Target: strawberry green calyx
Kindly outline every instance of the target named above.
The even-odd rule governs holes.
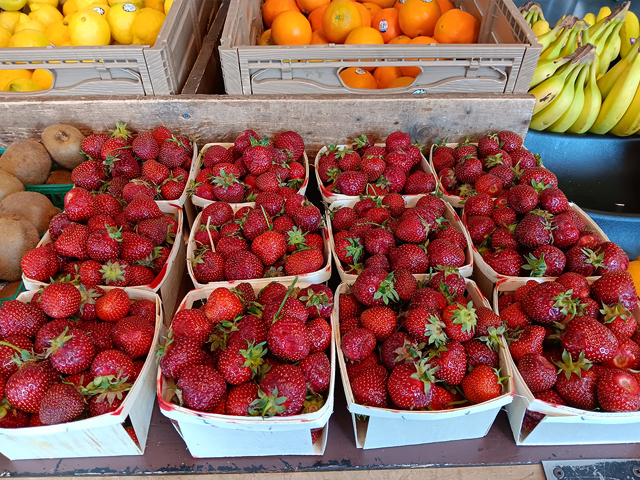
[[[102,296],[102,295],[92,288],[87,289],[82,283],[78,287],[81,294],[81,303],[79,309],[80,314],[84,314],[84,309],[87,304],[91,305],[95,305],[96,299]]]
[[[458,303],[455,304],[459,307],[452,312],[453,319],[452,324],[460,324],[462,327],[462,332],[467,333],[472,332],[477,322],[477,317],[476,310],[473,306],[473,302],[471,300],[466,307]]]
[[[212,185],[220,187],[226,189],[234,184],[239,182],[235,175],[232,173],[226,173],[224,167],[220,171],[218,176],[212,178]]]
[[[308,288],[303,296],[298,296],[297,299],[304,303],[307,308],[323,306],[328,306],[333,305],[333,301],[329,299],[328,295],[324,292],[316,293],[310,288]]]
[[[504,163],[502,152],[497,154],[492,156],[490,156],[486,158],[486,162],[485,164],[486,168],[490,168],[499,165],[503,165]]]
[[[564,350],[562,356],[562,361],[553,362],[559,367],[558,374],[564,373],[567,379],[570,379],[571,375],[575,373],[580,379],[583,371],[589,370],[593,366],[592,362],[585,358],[585,352],[583,351],[579,354],[578,360],[574,361],[572,357],[567,350]]]
[[[53,339],[49,340],[50,347],[46,350],[45,357],[46,358],[55,353],[61,348],[70,340],[75,336],[72,334],[68,335],[69,329],[67,326],[62,333],[57,337]]]
[[[547,185],[544,184],[544,182],[537,182],[534,178],[531,182],[531,185],[537,193],[539,193],[548,188],[552,186],[551,184]]]
[[[460,191],[459,196],[463,198],[467,198],[476,195],[477,193],[474,189],[470,184],[464,184],[460,186]]]
[[[288,232],[288,245],[290,245],[298,247],[306,243],[306,233],[302,232],[297,226],[294,226],[291,231]]]
[[[604,266],[604,253],[600,254],[600,252],[595,252],[594,250],[586,248],[582,248],[581,252],[586,258],[583,263],[591,264],[595,268]]]
[[[345,248],[347,256],[351,256],[354,264],[358,263],[358,259],[359,260],[363,253],[363,246],[360,242],[359,238],[348,238],[349,245]]]
[[[121,378],[120,373],[117,377],[112,375],[95,377],[91,383],[89,383],[87,387],[77,387],[80,393],[86,396],[98,396],[97,401],[101,402],[106,400],[111,406],[115,400],[122,400],[124,397],[124,393],[130,390],[132,386],[132,383],[127,382],[128,377]]]
[[[110,260],[106,262],[100,270],[106,286],[112,283],[116,283],[119,281],[125,281],[125,276],[127,265],[123,265],[116,261],[116,263]]]
[[[531,271],[530,276],[533,277],[543,277],[547,270],[547,265],[544,258],[546,256],[543,252],[540,257],[541,258],[536,258],[532,253],[528,253],[530,254],[525,258],[528,263],[522,266],[523,269]]]
[[[269,139],[266,137],[260,140],[256,140],[252,135],[250,138],[251,146],[262,146],[267,147],[269,144]]]
[[[577,314],[580,303],[580,298],[572,298],[573,290],[571,289],[558,295],[551,299],[555,301],[554,306],[560,308],[560,312],[568,317],[569,320],[574,318]]]
[[[613,305],[609,306],[603,303],[603,307],[600,311],[604,316],[603,321],[605,324],[613,322],[617,318],[621,318],[626,323],[629,319],[632,313],[620,303]]]
[[[0,341],[0,345],[6,346],[14,349],[17,353],[10,358],[16,365],[20,366],[27,363],[31,363],[36,361],[40,358],[32,352],[25,349],[21,349],[12,344],[5,341]]]
[[[405,340],[403,345],[394,351],[397,355],[395,359],[395,363],[414,363],[422,358],[422,350],[425,346],[425,344],[421,344],[417,345],[411,341]]]
[[[174,339],[172,330],[170,330],[165,338],[165,342],[164,345],[158,345],[156,353],[156,359],[159,363],[160,358],[161,358],[166,354],[167,350],[168,347],[173,343]]]
[[[320,395],[314,393],[306,396],[301,413],[304,414],[317,412],[324,406],[325,402],[324,398]]]
[[[428,322],[425,326],[424,336],[428,338],[428,345],[432,345],[439,348],[445,345],[448,340],[445,330],[446,325],[444,323],[440,318],[435,315],[429,315]]]
[[[501,368],[494,368],[493,371],[495,372],[496,376],[496,380],[498,384],[502,387],[504,392],[504,381],[509,379],[510,378],[508,375],[501,377]]]
[[[272,395],[268,395],[260,389],[258,391],[259,398],[253,401],[250,405],[249,410],[249,414],[253,416],[261,416],[265,418],[273,416],[279,413],[284,413],[286,410],[285,404],[288,398],[289,397],[278,396],[278,390],[277,387],[273,389]]]
[[[249,367],[251,370],[253,376],[255,376],[258,372],[259,367],[263,364],[263,358],[267,351],[265,348],[266,342],[263,342],[257,345],[253,342],[247,342],[247,348],[239,351],[239,354],[243,356],[246,360],[242,367]]]
[[[425,358],[416,364],[415,365],[417,372],[411,375],[411,379],[412,378],[422,381],[424,386],[424,391],[425,395],[428,395],[431,389],[431,385],[436,382],[435,373],[439,370],[439,366],[432,367],[430,363],[429,364],[429,359]]]
[[[370,144],[371,142],[367,136],[367,135],[363,133],[363,134],[358,137],[354,139],[352,146],[355,150],[356,149],[362,148]]]
[[[541,158],[540,154],[536,153],[535,155],[534,153],[534,157],[536,161],[536,166],[543,167],[544,167],[543,162]]]
[[[229,337],[234,331],[238,331],[237,324],[236,322],[224,321],[216,325],[214,332],[208,337],[207,343],[210,343],[210,349],[212,352],[219,349],[223,351],[226,350],[227,342]]]
[[[500,327],[496,328],[491,325],[488,329],[488,335],[479,337],[478,339],[486,344],[491,350],[496,351],[500,348],[504,348],[500,338],[505,332],[505,326],[501,325]]]
[[[373,299],[375,300],[382,299],[385,304],[387,304],[391,301],[396,302],[400,301],[399,295],[394,288],[395,277],[392,271],[385,279],[381,281],[377,290],[374,295]]]
[[[130,132],[126,129],[127,125],[128,124],[124,123],[116,122],[116,128],[112,130],[109,130],[111,134],[111,138],[122,138],[126,140],[132,136]]]
[[[511,343],[519,340],[524,331],[523,329],[517,328],[519,329],[515,329],[507,331],[506,336],[507,343],[510,345]]]

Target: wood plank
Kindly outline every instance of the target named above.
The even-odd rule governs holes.
[[[21,138],[38,138],[45,127],[54,123],[71,123],[85,132],[102,131],[112,128],[116,121],[127,122],[135,131],[147,130],[162,124],[183,134],[202,137],[203,141],[233,141],[240,131],[250,128],[267,137],[284,129],[294,129],[302,135],[312,155],[327,143],[346,141],[365,132],[383,138],[397,130],[408,132],[416,140],[425,145],[448,136],[449,141],[459,141],[488,132],[509,129],[525,137],[535,102],[531,95],[461,94],[444,94],[424,96],[374,95],[334,96],[195,96],[117,98],[111,97],[87,97],[10,100],[0,102],[0,148]]]

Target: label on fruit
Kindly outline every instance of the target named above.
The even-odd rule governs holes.
[[[136,9],[135,5],[129,3],[122,6],[123,10],[127,12],[135,12],[136,10]]]
[[[411,92],[414,94],[425,94],[426,92],[426,90],[424,89],[418,89]]]
[[[361,68],[357,68],[355,71],[355,73],[360,75],[368,73],[363,69]]]
[[[635,44],[636,40],[635,38],[631,38],[630,41],[630,45],[634,46],[633,45]]]
[[[388,29],[388,22],[385,20],[381,20],[379,23],[378,29],[381,33],[385,33]]]
[[[99,7],[95,7],[91,9],[94,10],[96,12],[101,15],[105,15],[105,10],[103,8]]]

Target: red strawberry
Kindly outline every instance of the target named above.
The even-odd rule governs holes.
[[[308,357],[301,361],[299,365],[303,373],[308,389],[315,393],[324,393],[329,387],[331,375],[331,366],[326,354],[321,352],[310,354]]]
[[[72,179],[76,187],[80,187],[89,190],[98,190],[102,185],[105,178],[104,171],[101,164],[93,160],[89,160],[82,163],[73,169],[72,174]]]
[[[275,147],[279,149],[284,150],[288,157],[294,161],[300,160],[304,152],[305,146],[303,139],[298,133],[291,131],[285,131],[275,136],[273,142]]]
[[[302,360],[308,356],[310,351],[310,342],[307,330],[304,322],[296,318],[290,317],[284,317],[273,324],[269,330],[267,340],[269,351],[279,359],[290,362],[294,362]]]
[[[306,326],[310,339],[310,353],[322,352],[329,348],[331,340],[331,327],[327,321],[322,318],[315,318],[307,322]]]
[[[21,266],[23,274],[28,278],[42,282],[46,282],[57,273],[58,269],[57,257],[53,250],[49,248],[40,247],[29,251],[22,257]]]
[[[390,307],[373,307],[362,312],[361,321],[364,328],[368,329],[374,333],[377,340],[384,340],[395,330],[397,321],[395,312]]]
[[[173,378],[179,378],[183,369],[195,365],[200,365],[204,363],[206,355],[201,349],[197,342],[187,337],[173,339],[171,335],[163,347],[159,347],[158,354],[160,358],[160,366],[164,375]]]
[[[154,218],[159,218],[163,216],[163,214],[156,203],[149,197],[142,195],[136,195],[133,199],[127,206],[124,211],[126,220],[131,223],[136,223],[145,219]]]
[[[571,294],[567,294],[563,285],[556,282],[545,282],[531,288],[525,295],[521,302],[524,313],[533,320],[542,323],[550,323],[562,321],[568,315],[575,314],[575,309],[578,302],[571,298]]]
[[[387,138],[385,142],[386,149],[388,153],[393,152],[400,150],[405,150],[409,148],[411,144],[411,139],[409,135],[402,132],[398,131],[390,134]]]
[[[433,376],[435,369],[425,362],[418,364],[401,364],[396,366],[390,374],[387,384],[388,391],[393,402],[401,409],[419,409],[427,407],[432,399],[433,394],[431,387],[435,380]]]
[[[640,387],[633,375],[623,371],[612,369],[603,374],[598,380],[597,391],[597,396],[599,404],[603,411],[614,412],[621,412],[625,411],[634,412],[640,408]]]
[[[129,203],[132,202],[135,197],[140,195],[145,196],[153,200],[158,193],[157,187],[150,182],[146,181],[142,179],[135,179],[125,185],[122,191],[122,197],[124,201]]]
[[[614,356],[618,347],[618,341],[610,330],[593,318],[585,317],[576,317],[567,324],[564,331],[561,336],[562,346],[576,360],[581,353],[588,360],[599,363],[608,360]]]
[[[455,340],[449,340],[442,348],[438,349],[437,354],[432,360],[432,365],[440,368],[434,373],[435,378],[443,380],[450,385],[459,385],[465,376],[467,369],[467,357],[463,345]]]
[[[109,136],[108,134],[92,134],[84,139],[81,146],[81,151],[92,159],[97,160],[101,158],[101,153],[104,143],[108,140]]]
[[[160,194],[163,200],[178,200],[187,186],[188,176],[188,172],[180,168],[175,168],[171,170],[170,175],[164,180],[160,186]]]
[[[526,170],[519,179],[519,184],[531,185],[538,191],[542,191],[547,186],[558,187],[558,182],[557,177],[550,171],[543,167],[533,167]]]
[[[602,256],[602,260],[595,273],[598,275],[602,275],[608,272],[623,271],[623,272],[627,270],[629,266],[629,259],[623,250],[616,244],[612,242],[605,242],[600,244],[597,250],[598,255]]]
[[[468,217],[476,215],[491,216],[494,209],[494,203],[491,197],[486,193],[478,193],[480,194],[469,197],[466,201],[464,207],[464,212]]]
[[[79,373],[85,370],[90,366],[95,354],[93,343],[86,333],[79,329],[70,329],[66,328],[57,338],[52,338],[49,342],[50,346],[47,350],[47,357],[50,359],[52,366],[62,373],[67,374],[74,374]]]
[[[483,243],[489,235],[493,232],[496,227],[495,223],[490,216],[473,216],[467,218],[467,228],[471,239],[474,245],[479,245]]]
[[[152,134],[147,132],[139,135],[132,141],[132,150],[134,154],[143,160],[154,160],[159,155],[159,148],[158,143],[155,139]]]
[[[258,142],[252,141],[252,145],[243,151],[243,161],[250,174],[259,175],[268,171],[274,157],[271,149],[263,145],[262,142]]]
[[[39,410],[39,417],[41,422],[45,425],[51,425],[70,422],[77,419],[83,412],[85,408],[85,403],[83,397],[74,386],[63,383],[54,385],[49,388],[42,398]]]
[[[434,153],[432,159],[435,171],[439,173],[440,172],[446,169],[452,169],[455,165],[456,161],[451,153],[443,151],[441,154]],[[438,152],[438,150],[435,151]]]
[[[251,380],[258,372],[259,367],[263,362],[263,356],[268,352],[264,348],[264,343],[256,345],[247,341],[240,340],[237,344],[228,344],[226,349],[222,353],[218,362],[218,369],[226,382],[232,385],[238,385]]]
[[[516,151],[522,147],[523,141],[521,137],[511,131],[500,131],[497,135],[499,141],[502,148],[506,151],[510,153]]]
[[[123,260],[116,260],[112,261],[110,260],[105,263],[100,271],[101,271],[104,285],[111,286],[123,287],[128,285],[131,280],[131,273],[129,264]]]
[[[502,383],[503,379],[499,375],[499,371],[485,365],[480,365],[473,370],[466,376],[462,382],[462,388],[466,397],[473,403],[482,403],[498,397],[502,394]]]
[[[40,308],[49,316],[55,318],[63,318],[68,317],[76,313],[81,303],[81,294],[77,287],[70,283],[64,282],[47,285],[44,289],[40,297]]]
[[[220,374],[211,366],[199,365],[194,365],[184,369],[178,382],[177,386],[182,392],[182,400],[186,407],[205,412],[213,411],[226,391],[226,385],[224,380]]]
[[[406,182],[406,173],[402,168],[392,165],[388,165],[383,172],[376,184],[379,187],[387,190],[391,193],[397,193],[402,191]]]
[[[79,328],[83,330],[88,336],[92,342],[97,353],[107,350],[113,350],[114,348],[111,337],[111,333],[114,325],[107,322],[100,322],[86,321],[80,323]]]
[[[455,167],[455,172],[456,176],[460,182],[472,184],[482,176],[483,172],[482,163],[477,158],[473,157],[469,157],[460,161]]]
[[[64,209],[66,214],[71,221],[86,221],[98,212],[97,211],[95,200],[91,193],[82,188],[76,187],[70,190],[65,196],[64,201]]]
[[[366,328],[357,328],[346,333],[342,339],[342,351],[348,359],[353,361],[362,360],[372,353],[376,344],[375,334]]]
[[[359,170],[361,166],[361,159],[360,155],[356,152],[350,149],[341,150],[339,154],[337,154],[338,158],[338,163],[339,167],[343,172]]]
[[[305,274],[318,271],[321,269],[325,262],[323,253],[319,249],[313,248],[314,249],[297,251],[290,256],[285,262],[285,274],[293,276]]]
[[[598,303],[615,304],[619,302],[630,311],[634,310],[638,303],[638,296],[635,289],[633,279],[630,273],[626,272],[613,272],[605,274],[594,282],[592,286],[592,296]]]
[[[361,168],[362,168],[362,172],[366,174],[368,182],[375,182],[383,173],[386,167],[386,164],[383,158],[379,157],[370,157],[364,159]]]
[[[158,157],[158,161],[170,169],[178,167],[190,159],[190,155],[188,150],[182,142],[174,137],[166,141],[160,145]]]
[[[519,214],[524,214],[528,213],[535,208],[538,202],[538,195],[532,187],[528,185],[516,185],[507,192],[507,196],[509,207]]]
[[[486,365],[496,369],[499,365],[499,360],[498,355],[495,351],[491,341],[486,342],[475,338],[462,343],[467,357],[467,363],[470,368],[474,368],[479,365]]]
[[[112,330],[111,335],[114,343],[118,348],[126,353],[130,358],[135,359],[142,357],[148,354],[153,343],[155,328],[145,319],[141,317],[132,316],[119,320]]]
[[[327,286],[320,284],[315,284],[300,290],[297,297],[305,306],[309,313],[309,318],[321,317],[325,318],[329,318],[333,309],[333,293]]]
[[[104,321],[114,323],[127,316],[129,309],[129,297],[125,291],[117,288],[109,291],[96,301],[96,311],[99,318]]]
[[[41,364],[26,364],[7,379],[5,390],[5,396],[11,405],[25,412],[32,413],[38,413],[42,399],[48,389],[53,383],[50,375]]]
[[[87,239],[89,235],[87,227],[84,225],[74,223],[68,226],[62,233],[56,241],[54,247],[57,254],[62,256],[76,258],[82,260],[86,259],[88,255],[86,245]]]
[[[356,403],[364,405],[379,407],[385,407],[387,404],[387,370],[383,365],[378,365],[371,368],[354,378],[350,378],[351,389],[355,399]]]
[[[97,377],[100,376],[107,376],[111,375],[122,379],[133,378],[134,372],[133,362],[126,354],[118,350],[108,350],[100,352],[96,355],[91,364],[91,374]]]
[[[448,304],[447,299],[439,292],[431,288],[422,288],[415,293],[412,297],[408,309],[423,308],[432,313],[437,313],[441,316]]]
[[[5,428],[9,429],[18,428],[23,428],[29,426],[40,426],[36,423],[31,424],[34,418],[38,418],[37,414],[30,415],[19,410],[10,405],[7,400],[3,400],[0,406],[0,414],[3,416],[0,419],[0,428]]]
[[[534,277],[548,276],[557,277],[562,274],[566,263],[566,258],[563,252],[558,248],[551,245],[542,245],[535,249],[533,253],[529,254],[529,257],[525,257],[527,264],[523,265],[523,269],[531,271],[531,276]]]
[[[549,244],[552,238],[551,234],[552,226],[548,220],[539,215],[533,214],[527,214],[518,224],[515,231],[515,236],[519,243],[525,247],[533,249],[539,246]]]
[[[445,331],[448,337],[454,340],[461,342],[471,339],[474,335],[477,318],[472,302],[468,302],[467,307],[457,303],[449,306],[445,309],[442,315],[442,320],[445,325]]]
[[[393,287],[393,276],[382,270],[370,269],[365,269],[358,277],[353,286],[353,293],[360,302],[369,307],[378,306],[382,306],[391,300],[393,301],[399,298]]]
[[[95,261],[102,262],[116,258],[120,255],[123,238],[121,229],[114,227],[110,227],[97,230],[88,235],[86,242],[86,248],[88,256]],[[131,235],[126,233],[124,235]]]
[[[205,314],[209,320],[216,324],[232,320],[243,312],[243,308],[241,300],[230,290],[227,288],[222,287],[215,289],[209,296],[205,308]]]
[[[591,369],[592,364],[581,356],[578,360],[574,362],[568,352],[564,352],[562,356],[562,361],[557,363],[561,370],[557,377],[557,381],[555,386],[557,391],[564,401],[571,406],[587,410],[593,410],[596,403],[596,391],[598,378],[595,372]]]
[[[481,157],[487,157],[493,155],[495,155],[500,148],[499,137],[495,134],[488,134],[481,137],[478,141],[478,152]]]
[[[340,194],[351,196],[356,196],[364,193],[367,182],[367,175],[360,171],[351,171],[347,172],[344,172],[340,174],[335,183],[335,188]]]
[[[257,384],[253,383],[244,383],[229,390],[225,407],[225,415],[242,416],[248,416],[250,407],[253,402],[258,399],[258,392],[259,388]]]
[[[551,389],[555,384],[557,379],[556,368],[551,362],[541,355],[537,353],[533,353],[523,356],[518,362],[517,367],[523,379],[529,388],[533,393],[542,392]]]
[[[131,263],[143,260],[153,254],[154,248],[154,243],[147,238],[136,234],[125,232],[122,236],[122,242],[121,246],[120,257],[127,262]]]
[[[224,261],[223,257],[209,249],[203,251],[193,259],[189,259],[192,263],[193,272],[196,279],[199,283],[206,283],[224,281]]]
[[[526,325],[522,330],[518,330],[509,333],[509,348],[511,355],[515,362],[517,362],[526,355],[535,353],[539,354],[543,354],[543,344],[546,334],[544,327],[537,325]]]
[[[261,278],[264,272],[264,268],[258,257],[253,253],[246,251],[238,251],[232,256],[226,259],[224,269],[224,275],[226,280],[243,280],[257,278]]]
[[[433,267],[462,267],[466,262],[465,252],[445,239],[435,239],[430,242],[427,247],[427,253],[429,257],[429,264]]]
[[[230,151],[223,147],[219,145],[213,145],[204,151],[203,161],[205,168],[210,168],[219,163],[233,163],[234,159]]]
[[[9,335],[2,341],[7,344],[0,345],[0,375],[4,380],[18,370],[18,365],[12,360],[16,353],[24,351],[30,352],[34,350],[34,347],[30,340],[26,336],[20,335]]]

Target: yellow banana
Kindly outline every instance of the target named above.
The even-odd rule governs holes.
[[[608,132],[618,136],[628,136],[633,134],[640,130],[640,86],[636,91],[629,107],[621,119],[621,120]]]
[[[541,5],[534,1],[530,1],[526,3],[519,9],[521,13],[525,18],[526,21],[532,26],[536,22],[540,20],[545,20]]]
[[[579,33],[579,29],[572,28],[566,42],[564,47],[560,50],[559,57],[564,57],[573,54],[577,48],[577,37]]]
[[[596,16],[592,13],[587,13],[584,17],[584,19],[590,26],[595,24],[596,22]]]
[[[540,60],[550,59],[554,59],[559,57],[562,49],[568,39],[571,32],[570,28],[565,28],[563,32],[545,49],[542,52],[540,56]]]
[[[611,15],[612,12],[610,8],[606,6],[600,9],[596,18],[596,22],[597,22],[606,17],[610,15]]]
[[[629,11],[626,14],[624,23],[620,31],[621,47],[620,54],[624,57],[633,48],[631,48],[635,41],[640,35],[640,23],[637,16],[633,12]]]
[[[564,65],[571,60],[571,57],[561,57],[561,58],[550,60],[543,60],[539,62],[534,72],[534,74],[530,88],[532,88],[554,75],[559,68]]]
[[[584,90],[584,102],[582,110],[576,121],[567,131],[573,133],[582,134],[588,132],[598,116],[601,106],[601,94],[596,81],[596,77],[598,65],[595,61],[589,66],[589,75],[587,80],[587,84]]]
[[[570,107],[573,101],[574,96],[576,79],[579,74],[586,66],[579,64],[577,68],[573,69],[572,73],[564,84],[560,94],[545,108],[538,113],[533,115],[530,125],[531,129],[541,131],[546,129],[560,119]]]
[[[607,40],[599,57],[599,75],[604,75],[609,68],[611,62],[617,58],[620,52],[621,44],[619,33],[623,25],[622,21],[613,28]]]
[[[574,86],[574,94],[572,102],[570,106],[562,116],[557,121],[547,128],[548,131],[559,133],[562,133],[568,130],[575,122],[581,114],[584,103],[584,88],[586,79],[590,69],[590,65],[585,65],[580,71]]]
[[[534,115],[543,110],[550,105],[561,92],[567,78],[577,66],[578,64],[570,63],[558,69],[558,72],[529,91],[529,93],[534,95],[536,98],[536,103],[534,109]]]
[[[636,56],[633,62],[628,66],[615,83],[609,94],[602,104],[602,107],[596,120],[590,131],[597,134],[605,134],[615,126],[621,119],[627,110],[640,83],[640,57]]]
[[[560,19],[556,24],[556,26],[560,25],[563,22],[567,15],[563,15]]]
[[[592,26],[589,29],[583,37],[584,44],[589,43],[596,45],[596,43],[599,39],[601,35],[603,35],[612,22],[620,22],[624,21],[630,5],[630,1],[625,1],[606,16],[602,17],[599,15],[596,23]],[[604,8],[609,8],[604,6],[601,12],[602,12]]]
[[[613,87],[616,81],[624,71],[630,63],[632,63],[635,58],[638,54],[638,49],[634,48],[629,50],[625,56],[614,66],[597,80],[597,84],[604,100],[606,98]]]
[[[550,31],[550,27],[548,22],[544,20],[539,20],[532,25],[532,29],[534,33],[538,37]]]

